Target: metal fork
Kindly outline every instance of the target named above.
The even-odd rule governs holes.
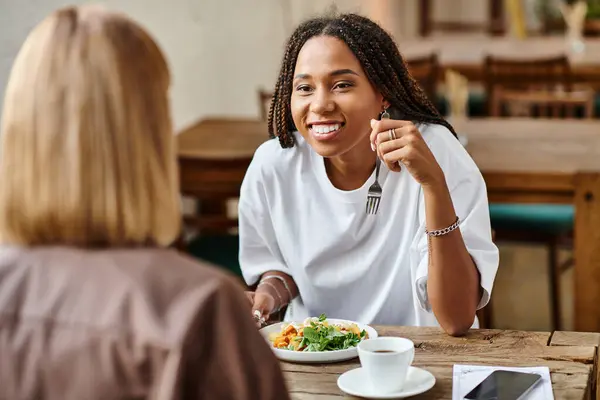
[[[379,174],[381,161],[379,157],[376,158],[376,163],[375,182],[369,187],[366,206],[366,214],[377,214],[382,194],[382,189],[378,181]]]

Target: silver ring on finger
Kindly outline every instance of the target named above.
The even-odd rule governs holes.
[[[390,142],[391,140],[395,140],[396,139],[395,130],[394,128],[393,128],[389,130],[389,138]]]

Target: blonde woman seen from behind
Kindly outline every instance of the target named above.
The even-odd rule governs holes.
[[[160,49],[144,30],[127,18],[93,6],[60,9],[40,23],[27,38],[14,63],[6,93],[1,128],[0,203],[0,399],[288,399],[277,360],[255,328],[242,290],[226,275],[168,248],[179,234],[181,220],[174,141],[168,103],[169,71]]]

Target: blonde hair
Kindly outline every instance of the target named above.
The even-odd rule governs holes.
[[[31,32],[14,62],[6,92],[1,130],[0,191],[0,242],[22,245],[67,245],[87,247],[167,246],[179,235],[181,217],[175,149],[168,99],[170,79],[167,64],[158,46],[142,28],[127,18],[95,6],[65,8],[52,13]]]

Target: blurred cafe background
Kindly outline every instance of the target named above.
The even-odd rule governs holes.
[[[502,255],[491,305],[484,310],[482,325],[503,329],[600,331],[600,123],[600,0],[579,1],[545,0],[110,0],[101,2],[125,12],[146,26],[166,52],[173,74],[172,100],[181,170],[181,189],[186,212],[185,231],[180,244],[186,251],[239,275],[236,227],[236,200],[244,173],[257,146],[267,139],[266,116],[286,37],[303,19],[324,12],[357,12],[375,19],[393,35],[413,75],[460,134],[460,139],[480,168],[487,183],[494,236]],[[3,94],[11,64],[28,31],[45,16],[57,7],[84,1],[40,0],[0,0],[0,90]]]

